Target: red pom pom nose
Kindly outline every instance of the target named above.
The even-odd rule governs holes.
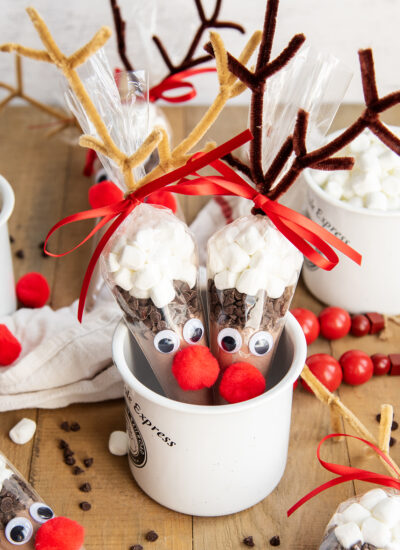
[[[115,184],[111,181],[106,180],[101,182],[90,187],[88,196],[90,205],[93,209],[98,208],[112,204],[121,201],[123,198],[123,193],[121,189]]]
[[[265,379],[258,369],[249,363],[243,362],[239,362],[231,365],[226,369],[222,377],[219,389],[220,395],[229,403],[237,403],[251,399],[260,395],[265,391],[266,385]]]
[[[20,278],[16,286],[16,292],[18,299],[24,307],[37,308],[44,306],[48,299],[50,294],[49,286],[45,277],[39,273],[33,272],[27,274]]]
[[[7,326],[3,324],[0,324],[0,366],[7,366],[13,363],[17,359],[20,354],[21,350],[21,345],[20,343],[9,330]]]
[[[174,196],[171,192],[164,190],[160,190],[154,192],[149,195],[147,199],[147,203],[156,205],[160,205],[170,209],[174,213],[176,213],[177,207],[177,202]]]
[[[84,540],[84,528],[76,522],[70,519],[63,517],[56,517],[49,520],[41,526],[37,532],[35,540],[35,550],[79,550],[82,548]]]
[[[184,348],[175,355],[172,367],[172,371],[180,387],[184,390],[198,390],[211,387],[217,380],[219,373],[219,366],[217,361],[206,346],[198,345],[195,345]]]

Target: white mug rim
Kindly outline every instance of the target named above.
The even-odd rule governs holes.
[[[7,180],[0,174],[0,195],[2,199],[2,203],[0,211],[0,226],[1,226],[7,223],[11,215],[14,208],[15,200],[15,196],[11,186]]]
[[[124,383],[131,387],[150,401],[169,409],[190,414],[211,415],[221,415],[239,412],[247,409],[256,407],[263,401],[274,397],[296,381],[302,371],[307,352],[307,348],[304,335],[300,326],[292,314],[289,311],[285,326],[293,343],[296,352],[289,370],[279,383],[261,395],[248,401],[232,404],[213,406],[196,405],[179,402],[160,395],[147,387],[138,380],[133,374],[126,363],[123,351],[125,339],[130,333],[123,319],[118,324],[113,335],[112,346],[112,352],[114,364],[122,376]],[[300,361],[301,357],[304,357],[304,361]]]
[[[308,168],[303,173],[308,186],[321,198],[335,207],[339,207],[350,212],[364,216],[370,217],[369,216],[383,219],[400,217],[400,211],[384,211],[370,210],[366,208],[358,208],[338,199],[332,197],[315,182],[312,173],[312,169]],[[342,129],[334,132],[328,135],[327,138],[335,138],[344,130]],[[387,125],[391,129],[396,129],[400,130],[399,126]]]

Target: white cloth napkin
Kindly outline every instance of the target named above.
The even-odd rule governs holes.
[[[22,352],[16,363],[9,367],[0,367],[0,411],[28,408],[56,408],[79,402],[92,402],[121,397],[123,393],[123,383],[117,369],[113,366],[111,356],[111,343],[114,330],[121,316],[121,311],[108,289],[103,285],[91,310],[85,313],[82,325],[77,320],[77,300],[70,306],[55,311],[47,306],[37,309],[20,309],[12,315],[0,319],[0,323],[4,323],[22,344]],[[199,245],[200,263],[205,265],[206,243],[209,237],[227,222],[226,213],[228,205],[231,210],[230,214],[233,219],[250,212],[250,203],[244,199],[228,198],[225,203],[211,199],[202,210],[191,226]]]

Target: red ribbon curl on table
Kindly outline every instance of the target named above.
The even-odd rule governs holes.
[[[375,451],[392,469],[397,477],[398,473],[386,455],[376,446],[372,443],[362,438],[353,435],[336,433],[325,436],[320,442],[317,449],[317,457],[321,465],[329,471],[339,476],[319,486],[307,494],[287,511],[287,517],[291,515],[301,506],[316,495],[329,488],[348,481],[358,480],[386,486],[400,490],[400,480],[384,474],[379,474],[366,470],[327,462],[321,459],[320,454],[321,447],[326,440],[336,437],[344,436],[358,440],[367,445]]]
[[[149,99],[151,103],[161,99],[170,103],[179,103],[188,101],[196,97],[197,93],[195,86],[190,81],[186,80],[189,77],[204,73],[212,72],[216,72],[216,68],[199,68],[195,69],[190,69],[181,71],[164,79],[163,81],[149,90]],[[177,96],[173,96],[165,95],[165,92],[172,90],[181,89],[181,88],[190,90],[189,91]]]
[[[357,263],[362,263],[360,254],[314,222],[294,211],[260,194],[233,170],[219,159],[253,138],[249,129],[209,152],[193,155],[185,165],[154,180],[130,194],[123,200],[113,204],[68,216],[55,224],[46,237],[45,252],[52,257],[61,257],[75,250],[86,242],[98,231],[112,220],[116,218],[100,240],[92,256],[85,274],[79,300],[78,319],[82,319],[84,305],[90,281],[96,262],[109,239],[134,208],[153,192],[165,187],[170,191],[186,195],[229,195],[247,198],[266,214],[282,234],[292,242],[304,255],[318,266],[326,270],[332,269],[339,260],[331,245]],[[83,240],[70,250],[61,254],[52,254],[46,250],[49,237],[59,228],[70,223],[100,217],[102,219]],[[196,172],[209,164],[222,175],[202,177]],[[189,175],[198,177],[192,180],[186,179]],[[169,185],[177,181],[176,185]]]

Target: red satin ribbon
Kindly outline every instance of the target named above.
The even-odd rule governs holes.
[[[179,103],[188,101],[194,98],[197,94],[195,86],[190,81],[184,80],[190,77],[196,75],[209,72],[216,72],[216,68],[199,68],[193,69],[184,70],[166,78],[160,83],[149,90],[149,100],[152,102],[162,99],[170,103]],[[166,95],[165,92],[177,89],[187,89],[190,91],[177,96]]]
[[[377,447],[372,443],[359,437],[347,434],[331,434],[324,437],[320,442],[317,449],[317,457],[321,465],[329,471],[339,476],[319,486],[299,500],[296,504],[289,509],[287,513],[288,517],[296,511],[301,506],[316,495],[329,488],[348,481],[357,480],[364,481],[393,488],[400,490],[400,479],[396,479],[388,475],[379,474],[366,470],[327,462],[321,459],[320,454],[321,447],[326,440],[336,437],[344,436],[358,440],[372,448],[391,468],[397,477],[397,472],[385,454]]]
[[[105,246],[112,235],[131,212],[139,204],[150,194],[163,188],[176,181],[181,180],[210,164],[252,139],[251,130],[246,130],[225,143],[209,152],[191,158],[185,165],[154,180],[130,194],[123,200],[110,205],[77,213],[64,218],[54,225],[46,237],[44,248],[47,255],[54,257],[61,257],[72,252],[84,244],[99,230],[115,218],[99,242],[91,258],[84,277],[79,300],[78,313],[78,319],[81,323],[86,296],[91,277],[96,264]],[[73,248],[61,254],[50,253],[47,249],[47,244],[50,237],[56,230],[68,224],[87,219],[102,218],[99,222],[86,237]]]

